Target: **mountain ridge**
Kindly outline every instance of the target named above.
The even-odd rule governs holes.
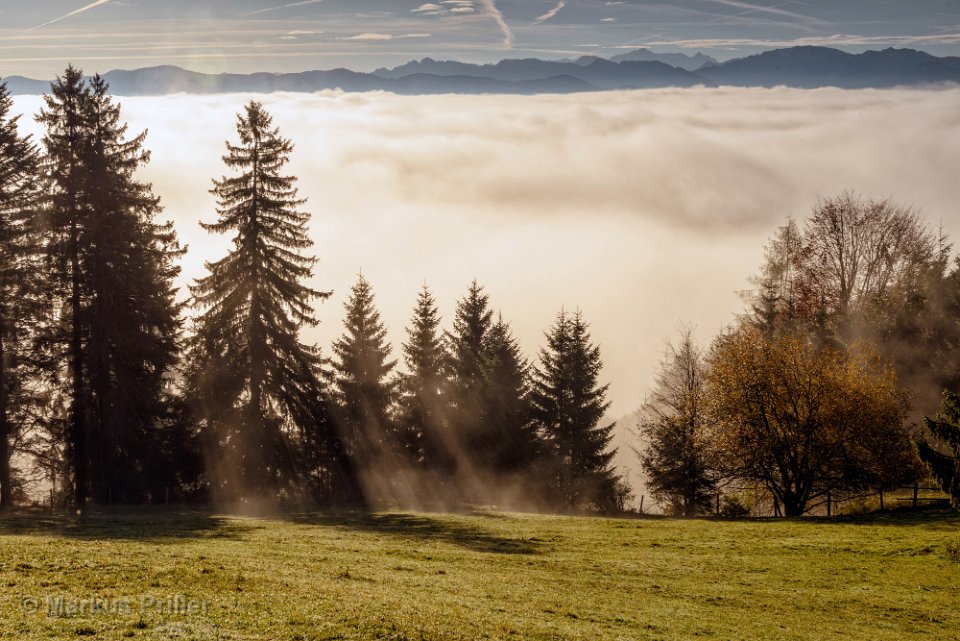
[[[720,63],[704,54],[658,54],[643,48],[608,59],[584,55],[575,60],[505,59],[488,65],[422,58],[390,69],[382,68],[372,72],[359,72],[341,68],[290,73],[212,74],[190,71],[169,64],[130,70],[117,69],[103,74],[114,94],[122,96],[150,96],[183,93],[187,94],[304,92],[338,89],[348,92],[385,91],[408,95],[451,93],[475,94],[488,93],[520,94],[561,93],[631,89],[706,86],[768,87],[783,86],[802,88],[836,87],[852,89],[960,83],[960,57],[938,57],[920,50],[890,48],[854,54],[830,47],[802,46],[770,50]],[[16,76],[3,78],[14,95],[37,95],[49,91],[49,82]],[[666,63],[666,59],[678,59],[695,71]]]

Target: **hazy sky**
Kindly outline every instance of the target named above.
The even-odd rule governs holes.
[[[440,0],[427,3],[415,0],[67,0],[0,0],[0,74],[50,78],[70,61],[90,72],[170,63],[200,71],[293,71],[344,66],[362,71],[425,56],[490,62],[505,57],[563,57],[584,54],[612,55],[641,45],[664,51],[702,51],[724,59],[763,49],[794,44],[827,44],[854,51],[891,46],[910,46],[941,54],[960,55],[960,2],[953,0],[682,0],[667,2],[648,0]]]

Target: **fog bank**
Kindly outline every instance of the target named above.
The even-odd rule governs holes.
[[[555,314],[563,307],[582,309],[603,349],[614,418],[630,412],[643,401],[664,344],[682,322],[693,323],[705,342],[742,308],[737,294],[759,263],[765,238],[789,215],[803,217],[817,197],[848,189],[915,205],[934,223],[960,235],[960,109],[960,89],[863,91],[764,89],[698,89],[595,93],[569,96],[463,96],[401,97],[385,94],[278,94],[254,97],[267,105],[282,133],[297,144],[289,171],[300,177],[301,194],[309,199],[318,264],[314,285],[336,292],[317,312],[323,323],[307,337],[326,346],[341,332],[342,304],[358,271],[372,283],[397,355],[419,286],[425,281],[434,289],[448,327],[455,303],[475,276],[484,285],[532,358]],[[184,263],[184,283],[201,273],[203,262],[223,255],[229,240],[205,234],[197,223],[215,219],[210,179],[223,174],[223,141],[235,138],[235,114],[252,95],[123,98],[123,112],[134,132],[148,128],[152,162],[142,175],[154,185],[189,252]],[[32,118],[42,102],[37,98],[17,97],[14,108],[29,115],[20,123],[25,131],[40,133]]]

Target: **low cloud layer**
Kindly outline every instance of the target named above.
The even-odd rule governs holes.
[[[397,352],[418,289],[425,280],[434,288],[448,326],[457,300],[473,277],[479,278],[515,329],[528,355],[534,357],[544,331],[561,307],[582,309],[603,349],[615,417],[629,413],[642,402],[666,340],[682,322],[692,322],[706,341],[742,309],[737,294],[759,263],[765,238],[789,215],[803,217],[817,197],[849,189],[918,206],[932,222],[960,237],[960,191],[956,150],[960,148],[960,89],[929,91],[695,89],[526,97],[400,97],[384,94],[261,95],[281,131],[297,143],[291,168],[309,202],[318,264],[315,286],[336,292],[318,311],[323,323],[310,337],[325,346],[341,332],[342,303],[358,271],[372,281]],[[184,266],[187,279],[201,273],[203,261],[221,256],[229,242],[201,231],[197,223],[215,218],[209,179],[222,175],[223,141],[235,138],[234,115],[251,96],[123,98],[124,113],[134,131],[148,129],[153,161],[146,173],[190,250]],[[16,108],[31,115],[38,110],[40,99],[20,97]],[[29,115],[23,129],[40,133]]]

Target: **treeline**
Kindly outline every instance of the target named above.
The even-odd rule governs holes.
[[[845,194],[818,202],[806,221],[789,220],[771,239],[753,289],[743,293],[747,311],[705,350],[697,345],[689,329],[667,349],[654,392],[639,414],[641,460],[654,496],[672,514],[694,515],[721,509],[733,515],[761,509],[770,496],[774,512],[799,516],[828,498],[881,491],[932,476],[960,503],[960,260],[951,261],[951,246],[943,233],[930,227],[916,212],[887,200],[877,201]],[[940,403],[943,396],[944,414],[932,420]]]
[[[231,236],[233,248],[194,282],[184,304],[174,285],[183,251],[170,223],[160,221],[161,201],[136,174],[149,160],[144,134],[130,135],[105,82],[71,67],[54,82],[37,119],[46,129],[40,144],[19,135],[7,88],[0,83],[0,508],[31,499],[27,488],[48,487],[52,502],[74,505],[184,501],[350,504],[390,501],[420,508],[490,503],[568,510],[616,511],[623,508],[628,491],[611,466],[611,425],[604,424],[606,386],[600,384],[601,356],[580,313],[559,313],[535,364],[526,361],[507,322],[494,312],[484,288],[474,281],[458,304],[451,328],[444,331],[436,302],[425,286],[417,299],[402,349],[403,367],[393,357],[369,282],[360,276],[347,301],[343,335],[327,354],[301,340],[301,330],[317,323],[312,304],[331,295],[308,287],[315,263],[307,230],[309,220],[294,177],[283,173],[294,144],[282,137],[262,105],[251,101],[237,117],[237,142],[227,144],[224,177],[213,181],[218,204],[215,219],[201,224],[211,233]]]

